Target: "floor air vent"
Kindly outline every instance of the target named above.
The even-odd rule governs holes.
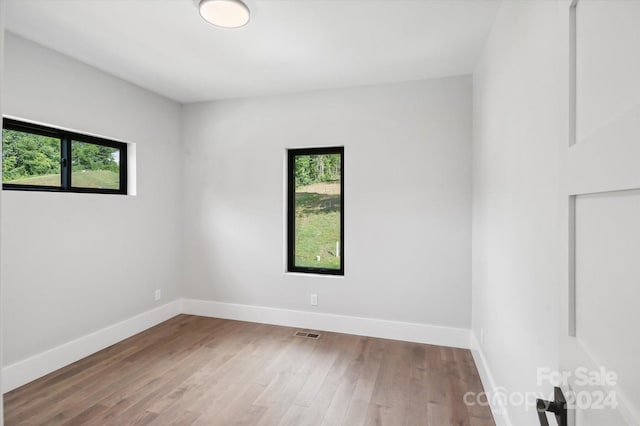
[[[296,331],[294,335],[294,336],[299,337],[301,337],[313,339],[317,339],[321,336],[320,335],[319,333],[308,332],[300,331]]]

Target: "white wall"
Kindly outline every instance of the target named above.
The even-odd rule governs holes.
[[[4,114],[137,144],[137,196],[4,191],[2,207],[2,308],[5,366],[145,311],[159,304],[178,297],[181,255],[179,186],[180,182],[180,105],[9,33],[6,37],[3,102]],[[161,302],[154,302],[153,291],[161,287],[164,296]]]
[[[470,164],[471,79],[467,76],[391,85],[186,105],[183,114],[184,169],[185,279],[184,295],[188,298],[412,322],[466,328],[470,326]],[[341,145],[345,146],[345,277],[339,278],[285,273],[285,148]],[[310,307],[309,293],[319,293],[319,306]]]
[[[4,0],[0,0],[0,64],[4,64],[4,25],[5,7]],[[1,394],[2,374],[2,355],[3,339],[2,320],[3,310],[0,302],[0,392]],[[0,65],[0,118],[2,117],[3,109],[3,100],[4,96],[3,87],[3,67]],[[0,426],[2,426],[4,422],[3,407],[3,398],[0,398]],[[4,299],[2,281],[0,272],[0,300]],[[0,190],[0,221],[1,219],[1,204],[2,193]],[[2,147],[0,143],[0,155],[2,151]],[[0,163],[0,172],[2,167]],[[0,249],[0,256],[1,254],[1,247]]]
[[[559,2],[507,1],[502,4],[492,30],[474,73],[473,178],[473,332],[478,341],[483,330],[482,356],[493,376],[496,385],[508,394],[520,392],[543,392],[546,396],[552,389],[548,383],[537,386],[537,367],[558,368],[558,317],[561,275],[560,254],[560,149],[567,145],[566,100],[567,87],[559,49],[566,40],[559,36],[560,29],[569,22],[559,21]],[[509,405],[508,413],[513,425],[539,425],[533,406],[528,409],[517,403]]]

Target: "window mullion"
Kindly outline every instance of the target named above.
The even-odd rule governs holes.
[[[71,187],[71,139],[65,135],[61,140],[61,185],[63,190],[69,190]]]

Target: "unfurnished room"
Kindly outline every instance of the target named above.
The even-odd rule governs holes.
[[[239,425],[609,426],[640,425],[640,38],[640,0],[0,0],[0,115],[2,119],[2,187],[0,197],[0,425]]]

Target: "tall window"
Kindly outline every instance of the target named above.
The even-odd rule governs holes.
[[[294,149],[288,150],[288,271],[340,275],[344,275],[344,198],[343,163],[344,147]]]
[[[2,143],[2,175],[3,189],[103,193],[126,194],[127,174],[127,144],[47,127],[4,118],[3,122]]]

